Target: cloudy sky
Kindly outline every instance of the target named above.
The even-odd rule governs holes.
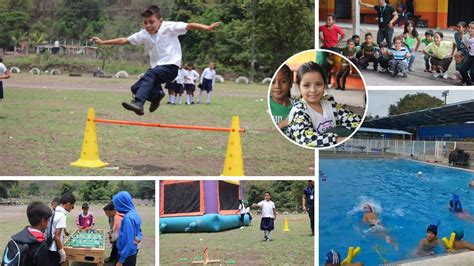
[[[368,108],[367,115],[371,114],[373,116],[378,115],[382,117],[387,116],[388,112],[388,108],[391,104],[395,104],[398,100],[408,94],[415,94],[419,92],[423,92],[436,97],[444,101],[444,99],[442,96],[442,92],[447,89],[440,86],[440,90],[412,90],[373,90],[369,89],[368,93],[369,97],[368,102]],[[474,99],[474,90],[469,91],[467,90],[454,90],[450,89],[447,101],[448,104]]]

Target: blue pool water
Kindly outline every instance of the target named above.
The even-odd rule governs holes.
[[[438,231],[438,237],[449,236],[453,228],[463,227],[465,235],[464,240],[474,243],[474,223],[459,219],[447,209],[452,192],[458,194],[465,210],[474,216],[474,189],[470,190],[468,186],[470,180],[474,180],[474,174],[471,172],[426,164],[407,160],[369,160],[347,159],[320,159],[320,217],[319,236],[320,264],[324,263],[326,253],[331,249],[339,250],[341,257],[345,258],[348,246],[360,246],[362,250],[355,261],[361,261],[368,265],[374,265],[414,258],[414,253],[420,239],[425,238],[425,231],[427,226],[437,220],[441,222]],[[384,239],[367,230],[369,226],[361,222],[363,215],[362,211],[363,205],[368,202],[372,204],[381,219],[382,223],[388,230],[390,235],[397,242],[399,249],[395,249],[394,245],[388,244]],[[326,181],[322,181],[321,173],[327,177]],[[441,248],[438,252],[445,253]],[[422,175],[416,174],[423,171]]]

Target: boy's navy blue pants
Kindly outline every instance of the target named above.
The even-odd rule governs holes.
[[[4,82],[0,81],[0,99],[3,99],[4,98],[3,89],[3,83]]]
[[[147,100],[153,102],[159,99],[161,94],[164,94],[161,84],[172,81],[177,77],[179,67],[175,65],[162,65],[152,68],[148,69],[142,78],[139,79],[131,88],[132,92],[135,96],[135,100],[140,104],[143,105]]]

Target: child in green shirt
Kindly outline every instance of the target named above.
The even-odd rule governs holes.
[[[433,40],[434,32],[431,30],[429,30],[425,32],[425,38],[424,38],[420,41],[427,46],[433,42]],[[425,55],[424,54],[425,68],[424,72],[427,72],[432,73],[432,72],[429,60],[429,56]]]

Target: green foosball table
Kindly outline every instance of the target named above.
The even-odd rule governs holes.
[[[105,233],[103,229],[95,229],[91,230],[77,230],[66,239],[63,245],[65,251],[67,256],[67,260],[66,265],[73,261],[81,262],[92,263],[99,265],[104,265],[105,251]]]

